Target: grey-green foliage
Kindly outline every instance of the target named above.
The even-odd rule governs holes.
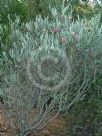
[[[56,9],[52,9],[53,20],[51,22],[48,18],[42,19],[41,16],[37,16],[35,22],[30,22],[28,23],[20,29],[15,27],[15,23],[11,23],[12,32],[11,35],[14,48],[9,51],[9,54],[14,61],[14,65],[9,65],[8,73],[4,74],[2,86],[2,91],[4,95],[5,101],[5,105],[7,109],[7,113],[10,123],[10,125],[15,132],[18,127],[18,135],[25,136],[31,132],[35,132],[40,129],[43,128],[46,123],[51,120],[58,115],[61,111],[66,112],[72,105],[80,100],[84,99],[85,95],[84,95],[87,90],[93,81],[94,83],[96,79],[101,73],[102,59],[102,26],[99,27],[100,15],[98,15],[89,21],[85,20],[77,20],[75,23],[70,21],[70,16],[64,16],[66,9],[63,9],[61,13],[58,13]],[[60,83],[66,76],[67,74],[67,79],[59,86],[55,89],[53,87]],[[54,79],[49,79],[48,77],[56,75],[54,74],[57,73],[57,77]],[[30,116],[34,109],[34,115],[30,121]],[[7,58],[5,54],[2,55],[6,63]],[[47,103],[50,97],[52,100],[48,103]],[[49,60],[53,58],[53,63]],[[52,70],[54,66],[55,70]],[[43,75],[40,75],[42,71]],[[42,70],[40,71],[40,67]],[[41,65],[41,67],[38,66]]]

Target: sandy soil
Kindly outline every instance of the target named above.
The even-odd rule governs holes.
[[[48,124],[47,125],[41,132],[34,134],[31,135],[34,136],[59,136],[58,133],[62,133],[64,128],[63,127],[65,123],[65,120],[61,117],[57,117],[56,119]],[[0,136],[14,136],[14,135],[10,129],[8,123],[7,116],[6,118],[5,110],[3,106],[4,105],[0,105]]]

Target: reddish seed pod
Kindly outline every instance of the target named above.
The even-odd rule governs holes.
[[[57,33],[61,32],[61,28],[57,27],[56,27],[51,30],[55,33]]]

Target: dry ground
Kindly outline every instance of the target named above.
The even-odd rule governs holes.
[[[59,136],[62,132],[63,134],[63,130],[64,128],[65,122],[64,118],[63,118],[60,116],[58,117],[53,121],[48,124],[40,133],[34,134],[31,136]],[[10,129],[9,130],[7,118],[5,112],[3,105],[0,105],[0,136],[14,136],[14,135]]]

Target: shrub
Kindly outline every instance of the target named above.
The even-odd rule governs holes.
[[[19,21],[19,25],[18,23],[19,27],[20,27],[22,23],[24,23],[28,21],[28,5],[27,7],[26,2],[24,3],[23,1],[13,0],[3,0],[5,1],[0,0],[0,45],[1,49],[0,52],[2,56],[4,54],[3,53],[4,51],[7,55],[9,60],[10,59],[11,61],[10,55],[9,57],[9,52],[10,48],[13,48],[12,41],[11,36],[10,38],[11,29],[10,24],[11,26],[11,21],[14,22],[15,22],[17,16],[19,16],[20,20]],[[3,47],[2,45],[1,43],[3,43]],[[3,59],[2,57],[3,56],[0,57]],[[3,66],[4,68],[4,65]]]
[[[8,63],[7,56],[3,52],[3,58],[8,67],[8,73],[4,74],[2,87],[2,91],[4,95],[5,105],[7,111],[7,115],[10,123],[11,128],[19,135],[26,136],[30,133],[35,132],[42,129],[46,124],[48,122],[53,119],[61,112],[67,112],[73,104],[84,99],[85,95],[84,95],[91,85],[91,83],[96,81],[97,74],[101,75],[100,74],[101,65],[102,41],[102,26],[99,26],[100,14],[93,18],[88,22],[85,20],[77,20],[75,23],[70,20],[69,16],[65,16],[65,9],[63,9],[61,13],[58,13],[56,9],[52,9],[51,11],[53,18],[50,22],[48,17],[43,19],[38,15],[35,22],[26,23],[22,28],[16,28],[14,23],[11,24],[12,32],[10,36],[12,39],[13,46],[14,48],[9,51],[9,54],[15,63]],[[17,132],[16,131],[17,127],[18,128]]]

